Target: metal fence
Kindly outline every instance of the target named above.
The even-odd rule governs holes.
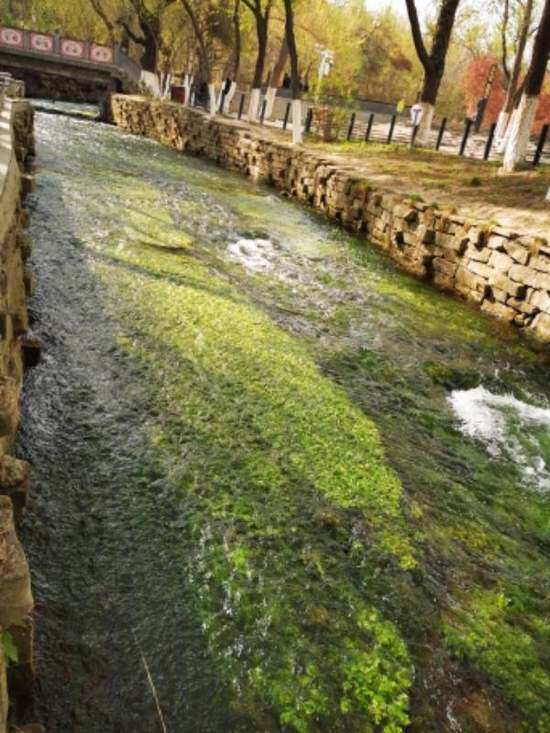
[[[340,110],[340,122],[333,131],[333,142],[365,142],[402,145],[410,147],[415,145],[418,128],[411,123],[408,114],[389,114],[378,111],[381,105],[376,106],[374,111],[368,111],[369,103],[365,102],[362,110]],[[475,131],[474,120],[467,119],[460,125],[443,118],[434,122],[426,143],[423,147],[465,157],[482,160],[501,160],[502,154],[497,148],[495,137],[496,124],[492,124],[488,129],[480,133]],[[263,96],[259,124],[276,129],[285,130],[290,127],[292,120],[291,104],[286,96],[277,95],[271,117],[265,117],[266,100]],[[539,134],[531,138],[526,160],[535,167],[541,163],[550,164],[550,127],[548,123],[543,125]],[[322,137],[322,129],[317,120],[315,111],[320,108],[310,102],[304,102],[304,134]],[[247,120],[249,92],[238,92],[233,99],[227,114],[238,119]]]

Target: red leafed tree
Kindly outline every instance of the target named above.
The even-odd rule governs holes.
[[[484,117],[484,125],[489,125],[496,121],[501,110],[506,96],[503,72],[495,57],[486,56],[477,58],[470,63],[465,72],[461,82],[466,104],[466,113],[470,116],[475,116],[478,101],[484,97],[487,80],[493,66],[497,64],[496,73],[489,97]]]
[[[550,74],[547,74],[546,81],[541,94],[533,129],[536,134],[539,134],[544,124],[550,123]]]

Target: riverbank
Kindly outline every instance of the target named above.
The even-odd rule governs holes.
[[[550,165],[543,165],[504,176],[499,174],[500,161],[485,161],[423,149],[410,149],[405,146],[358,142],[328,143],[309,138],[306,144],[324,155],[329,156],[341,165],[371,181],[375,185],[405,196],[413,191],[425,201],[443,208],[451,208],[466,217],[488,222],[533,236],[546,238],[550,237],[550,203],[545,199],[550,186]]]
[[[486,313],[511,325],[544,344],[550,343],[550,247],[545,239],[501,227],[490,221],[477,221],[458,214],[454,209],[443,209],[420,200],[413,190],[406,196],[389,192],[362,176],[360,170],[353,171],[319,151],[306,147],[296,148],[255,127],[224,118],[210,118],[202,112],[170,103],[161,103],[138,97],[115,95],[112,100],[113,121],[123,129],[150,137],[178,150],[206,157],[228,168],[242,172],[257,181],[268,183],[292,197],[311,206],[351,231],[366,237],[406,271],[431,283],[438,288],[467,299]]]
[[[20,422],[20,402],[24,370],[32,359],[32,344],[26,339],[29,323],[26,300],[32,289],[33,277],[27,263],[30,252],[29,240],[24,231],[29,219],[22,207],[23,198],[31,186],[31,180],[26,171],[29,156],[33,153],[33,110],[27,102],[6,99],[0,109],[0,266],[2,273],[0,284],[0,316],[1,330],[0,353],[0,733],[6,733],[9,719],[12,723],[29,696],[33,675],[33,635],[31,613],[33,605],[28,564],[16,531],[16,523],[26,502],[30,469],[27,463],[13,456],[13,447]]]

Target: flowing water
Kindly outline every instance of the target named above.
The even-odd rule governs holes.
[[[37,292],[30,303],[33,328],[45,344],[43,362],[28,375],[18,453],[33,464],[32,499],[21,531],[32,568],[36,605],[37,682],[32,716],[54,733],[253,731],[544,731],[550,726],[549,623],[550,366],[544,356],[529,350],[515,335],[461,304],[404,275],[365,244],[272,192],[214,167],[92,121],[37,114],[37,190],[30,200]]]

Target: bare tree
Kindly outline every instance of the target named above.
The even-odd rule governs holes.
[[[550,55],[550,0],[545,0],[542,16],[534,44],[531,61],[525,81],[520,103],[512,118],[504,156],[503,167],[504,172],[513,172],[524,161],[534,120],[542,89]]]
[[[424,79],[420,102],[422,107],[422,115],[417,140],[422,144],[426,144],[433,119],[435,105],[445,67],[446,58],[460,0],[442,0],[431,47],[429,53],[426,47],[420,25],[415,0],[405,0],[411,27],[412,35],[417,55],[424,69]]]
[[[260,99],[268,47],[268,36],[270,16],[274,0],[243,0],[243,2],[254,15],[256,30],[258,49],[254,75],[250,97],[248,115],[250,120],[257,120],[259,113]]]

